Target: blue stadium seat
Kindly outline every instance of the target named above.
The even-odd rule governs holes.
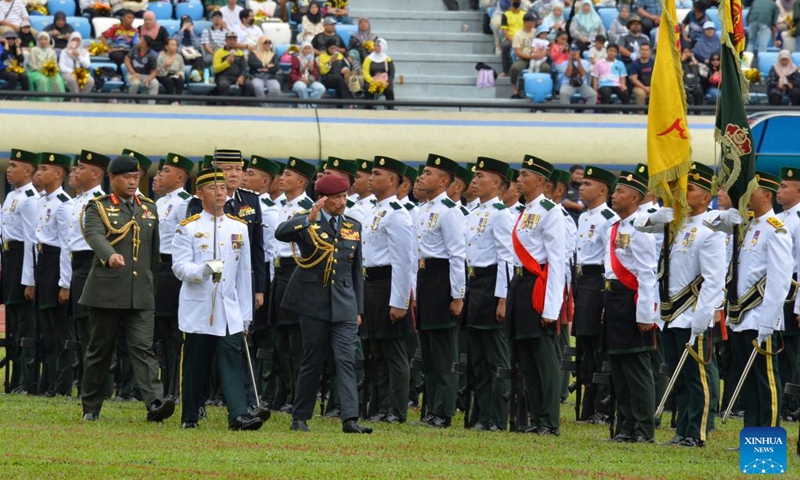
[[[179,20],[174,20],[171,19],[167,20],[160,20],[158,23],[166,29],[171,37],[177,32],[178,32],[180,28],[180,24]],[[158,2],[161,3],[163,2]]]
[[[792,55],[792,59],[795,64],[796,65],[800,65],[800,52],[793,52]]]
[[[553,84],[552,78],[550,74],[538,73],[530,73],[524,75],[524,85],[525,95],[535,103],[541,103],[548,99],[552,98]]]
[[[349,41],[352,35],[357,32],[359,26],[355,25],[349,25],[337,24],[335,28],[336,33],[341,37],[345,45],[349,45]]]
[[[603,21],[604,26],[607,31],[610,28],[611,24],[619,15],[618,9],[614,7],[602,7],[597,9],[597,12]]]
[[[173,18],[173,7],[171,3],[167,1],[151,1],[148,5],[147,10],[153,12],[156,16],[156,18],[159,22],[164,20],[168,20]]]
[[[188,15],[195,22],[202,19],[204,12],[203,4],[198,1],[196,2],[189,2],[177,3],[175,11],[175,17],[179,19],[184,15]]]
[[[762,77],[766,79],[772,66],[777,62],[778,52],[759,52],[758,59],[758,69],[761,73]]]
[[[748,23],[747,18],[750,9],[748,8],[744,8],[742,11],[742,15],[744,26],[746,29],[748,27]]]
[[[69,25],[72,26],[74,30],[80,33],[83,39],[91,39],[91,26],[87,18],[83,17],[68,16],[66,20]]]
[[[76,3],[72,0],[48,0],[47,4],[47,8],[48,12],[52,15],[61,10],[67,17],[76,15]]]
[[[291,70],[291,62],[282,62],[281,59],[288,50],[291,45],[286,44],[282,45],[275,45],[275,54],[279,61],[279,65],[281,70],[287,72]]]
[[[53,16],[42,16],[30,16],[29,19],[32,29],[38,31],[42,31],[47,26],[53,23]]]
[[[715,25],[717,32],[721,31],[721,23],[719,17],[719,13],[717,8],[710,8],[706,10],[706,14],[708,17]]]
[[[195,34],[199,36],[202,35],[202,32],[213,25],[211,21],[203,20],[197,20],[199,21],[194,21],[194,28]]]

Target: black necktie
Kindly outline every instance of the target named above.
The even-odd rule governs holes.
[[[337,230],[337,221],[335,216],[332,216],[330,219],[330,223],[331,227],[335,233]]]

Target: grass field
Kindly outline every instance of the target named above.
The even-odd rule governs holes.
[[[81,406],[77,399],[0,395],[0,478],[238,478],[242,477],[352,479],[366,478],[537,479],[716,479],[738,477],[738,453],[725,450],[737,445],[741,419],[733,419],[710,434],[707,448],[697,449],[638,444],[611,444],[602,440],[608,436],[608,427],[574,423],[574,405],[569,402],[562,407],[562,435],[556,438],[506,433],[474,432],[455,427],[441,431],[415,424],[419,416],[414,412],[406,425],[376,424],[373,435],[344,435],[337,420],[315,418],[310,423],[311,433],[289,432],[290,416],[276,413],[259,432],[228,432],[225,409],[209,406],[208,417],[197,431],[180,430],[179,411],[163,424],[146,424],[143,403],[106,402],[99,422],[86,423],[81,420]],[[797,424],[787,425],[789,460],[785,478],[800,478],[800,462],[794,456]],[[665,442],[673,436],[673,431],[664,426],[656,431],[656,442]]]

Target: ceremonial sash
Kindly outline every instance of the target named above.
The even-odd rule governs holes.
[[[525,269],[537,277],[532,293],[532,303],[534,310],[541,315],[544,309],[548,269],[549,265],[545,264],[544,270],[541,268],[539,262],[533,257],[530,254],[521,243],[517,235],[517,227],[523,214],[521,212],[512,231],[512,241],[515,252]]]
[[[635,303],[638,299],[638,281],[633,273],[624,267],[618,258],[615,251],[615,243],[619,225],[619,221],[612,226],[611,235],[610,256],[612,271],[619,281],[627,288],[635,292],[637,292],[634,298]]]

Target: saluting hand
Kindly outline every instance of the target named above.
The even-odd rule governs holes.
[[[107,263],[110,268],[118,269],[125,267],[125,262],[124,258],[121,254],[115,253],[110,256]]]
[[[308,222],[315,222],[319,219],[319,214],[325,201],[327,200],[327,196],[323,196],[316,201],[312,207],[308,215]]]

